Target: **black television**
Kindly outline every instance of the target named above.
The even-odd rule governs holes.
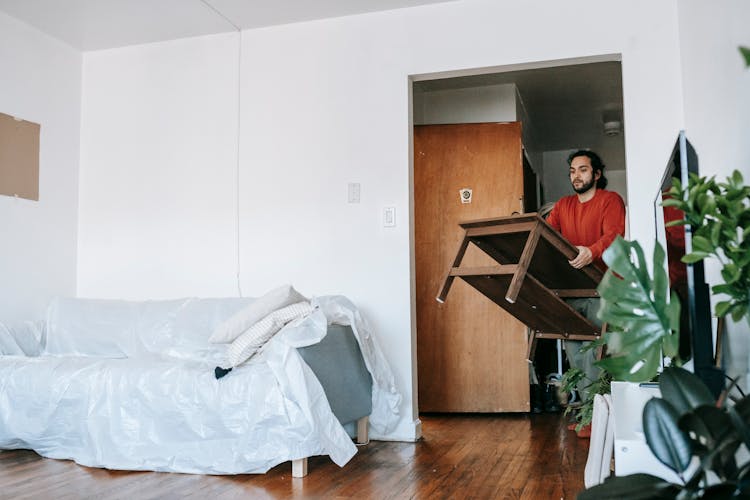
[[[705,280],[703,261],[688,266],[679,260],[687,253],[692,252],[691,229],[690,225],[666,226],[669,221],[683,219],[683,214],[679,210],[661,205],[663,198],[672,186],[673,179],[678,178],[683,186],[688,182],[689,173],[698,174],[698,158],[695,150],[687,139],[684,131],[680,131],[663,175],[654,204],[656,227],[656,241],[660,243],[667,253],[666,264],[671,290],[677,294],[681,303],[680,336],[680,357],[684,360],[692,359],[693,371],[710,389],[716,397],[724,387],[724,372],[714,363],[714,347],[712,329],[709,287]]]

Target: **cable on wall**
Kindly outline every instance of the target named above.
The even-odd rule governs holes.
[[[236,243],[236,282],[238,295],[242,297],[241,281],[240,277],[241,273],[240,229],[240,154],[241,124],[241,101],[242,51],[242,30],[226,16],[205,0],[200,0],[204,5],[232,26],[238,35],[237,70],[237,117],[236,152],[235,179],[235,221]]]

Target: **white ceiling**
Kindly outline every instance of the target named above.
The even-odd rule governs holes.
[[[97,50],[144,43],[233,31],[237,28],[246,29],[416,6],[444,2],[451,0],[0,0],[0,11],[26,23],[82,51]]]

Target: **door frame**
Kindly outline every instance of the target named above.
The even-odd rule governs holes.
[[[409,250],[411,339],[411,377],[412,399],[412,413],[415,417],[416,439],[421,438],[421,423],[419,419],[417,348],[416,293],[416,279],[414,198],[414,83],[423,81],[500,73],[603,62],[622,62],[622,54],[616,53],[603,54],[545,61],[533,61],[504,65],[475,68],[467,68],[407,75],[408,137],[409,221]],[[626,212],[626,235],[629,234],[629,212]]]

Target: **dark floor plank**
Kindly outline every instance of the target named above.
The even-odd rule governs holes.
[[[30,450],[0,451],[0,498],[27,499],[45,498],[68,499],[100,498],[132,500],[136,499],[205,498],[216,500],[243,498],[273,499],[288,498],[322,499],[353,498],[433,499],[437,498],[572,499],[583,489],[583,476],[589,440],[578,439],[573,432],[567,431],[565,418],[554,414],[537,415],[517,414],[463,415],[422,415],[423,439],[416,443],[390,442],[373,442],[359,448],[357,455],[342,469],[325,457],[314,457],[309,460],[309,475],[304,478],[292,478],[290,463],[281,464],[263,475],[213,476],[144,472],[113,471],[83,467],[72,462],[42,458]]]

